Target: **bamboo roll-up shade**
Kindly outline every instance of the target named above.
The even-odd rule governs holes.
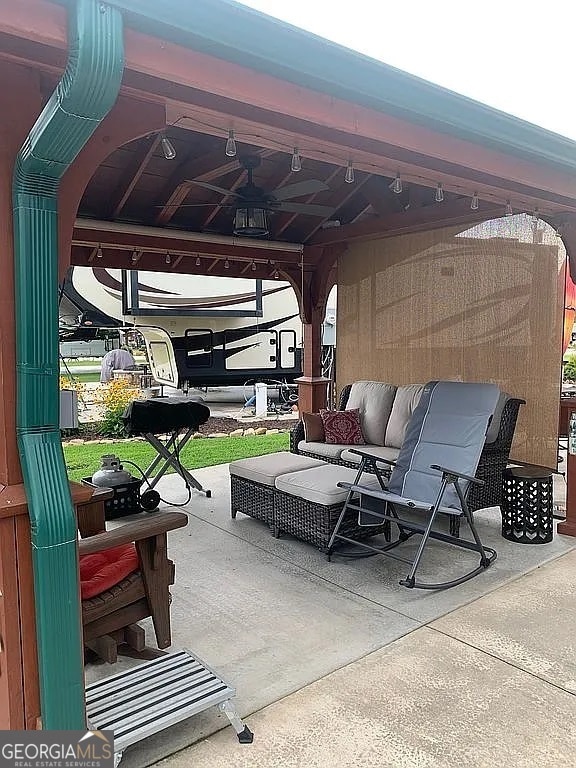
[[[524,215],[488,221],[464,232],[453,227],[352,244],[340,258],[338,268],[337,361],[337,388],[359,379],[386,381],[397,384],[418,383],[439,379],[494,382],[504,391],[528,401],[521,410],[511,455],[519,459],[549,466],[556,466],[558,417],[561,376],[563,303],[561,274],[567,256],[562,242],[548,225]]]

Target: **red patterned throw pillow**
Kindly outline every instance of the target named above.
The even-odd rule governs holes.
[[[365,444],[365,440],[361,428],[359,414],[359,409],[352,409],[348,410],[338,411],[321,410],[320,413],[324,427],[325,437],[325,442],[330,444],[361,445]]]

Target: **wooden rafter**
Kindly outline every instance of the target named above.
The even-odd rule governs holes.
[[[208,214],[199,228],[204,231],[210,224],[227,203],[227,202],[232,196],[228,194],[227,196],[223,196],[220,202],[216,204]],[[243,168],[229,188],[231,192],[239,188],[245,181],[247,177],[247,173]]]
[[[194,185],[192,181],[212,182],[239,168],[239,160],[235,157],[222,164],[223,151],[219,150],[201,158],[193,158],[188,160],[180,166],[165,185],[163,193],[163,202],[159,204],[161,208],[154,221],[155,226],[164,226],[172,219]],[[263,158],[276,154],[275,150],[253,150]]]
[[[359,191],[364,185],[370,177],[370,174],[364,174],[356,173],[356,180],[351,184],[347,184],[343,183],[341,187],[335,191],[325,203],[335,209],[334,214],[321,218],[314,218],[314,223],[302,237],[302,242],[306,242],[310,240],[326,221],[337,215],[337,211],[349,202]]]
[[[406,190],[399,194],[394,193],[390,188],[388,179],[383,177],[373,175],[367,181],[363,188],[363,192],[364,196],[372,206],[377,216],[385,216],[394,211],[399,211],[404,210],[405,202]]]
[[[349,223],[355,223],[365,217],[373,208],[372,204],[369,203],[368,205],[364,205],[353,217]]]
[[[158,134],[153,136],[151,142],[149,138],[143,140],[134,155],[126,170],[122,174],[121,182],[113,192],[111,196],[111,200],[108,218],[114,219],[118,218],[129,198],[132,192],[145,170],[161,140],[161,136]]]
[[[424,207],[411,209],[401,213],[390,214],[384,217],[375,217],[369,220],[346,225],[341,227],[320,232],[311,240],[314,245],[323,245],[364,240],[448,226],[469,225],[501,215],[501,205],[482,205],[481,209],[474,211],[470,209],[470,203],[468,199],[455,199],[438,204],[432,204]]]

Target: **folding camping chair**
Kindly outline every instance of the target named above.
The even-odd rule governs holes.
[[[360,450],[353,450],[362,457],[358,473],[353,483],[338,483],[349,492],[329,543],[328,558],[333,554],[336,540],[345,541],[373,552],[386,555],[410,565],[409,573],[399,584],[409,588],[436,589],[453,587],[481,573],[496,559],[496,551],[482,544],[466,499],[471,484],[484,484],[474,477],[483,447],[488,426],[499,398],[499,389],[495,385],[436,381],[428,383],[408,425],[405,438],[396,463]],[[416,574],[427,544],[431,538],[480,554],[480,561],[477,567],[462,576],[446,582],[426,583],[416,580]],[[348,510],[358,511],[358,525],[381,525],[383,520],[398,528],[398,538],[379,547],[365,541],[352,540],[338,532]],[[438,513],[453,516],[465,517],[472,534],[472,541],[433,529]],[[414,558],[410,559],[391,551],[418,532],[422,536]],[[362,473],[369,470],[378,474],[382,490],[364,487],[361,483]],[[384,477],[383,463],[393,466],[389,479]],[[413,514],[425,520],[416,521]]]

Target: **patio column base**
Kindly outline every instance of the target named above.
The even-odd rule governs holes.
[[[557,529],[557,533],[568,536],[572,536],[576,537],[576,521],[567,521],[558,524]]]
[[[298,385],[298,407],[300,413],[307,412],[317,413],[321,409],[326,407],[327,399],[327,386],[330,380],[322,376],[316,377],[311,377],[303,376],[294,380]]]

